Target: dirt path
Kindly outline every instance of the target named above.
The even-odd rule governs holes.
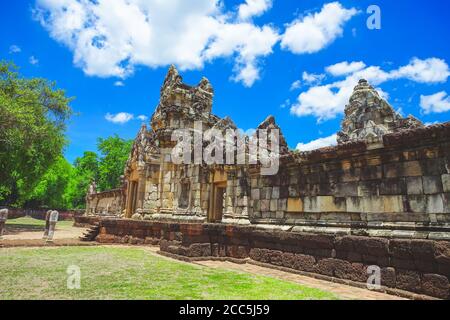
[[[53,243],[47,243],[42,239],[44,231],[42,226],[26,226],[26,228],[20,227],[13,225],[7,225],[5,233],[0,241],[0,247],[23,247],[28,246],[32,247],[41,246],[56,246],[79,245],[91,245],[95,243],[80,242],[79,237],[88,229],[64,225],[59,227],[57,224]]]

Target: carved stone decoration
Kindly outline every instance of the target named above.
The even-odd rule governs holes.
[[[385,100],[381,98],[378,92],[365,80],[361,79],[355,88],[349,100],[349,104],[345,108],[345,116],[341,126],[341,130],[338,134],[338,143],[341,144],[346,142],[363,140],[369,143],[375,143],[381,141],[383,135],[405,129],[409,129],[423,127],[422,123],[411,115],[406,118],[402,118]]]
[[[289,152],[288,146],[280,128],[276,123],[274,116],[270,115],[256,128],[259,129],[263,129],[267,130],[268,143],[268,147],[270,147],[270,133],[272,129],[278,130],[279,134],[279,136],[278,143],[280,148],[279,150],[279,154],[284,154]]]
[[[149,141],[149,136],[146,125],[142,124],[141,128],[133,144],[131,152],[126,164],[125,169],[124,176],[127,177],[130,175],[132,168],[133,163],[135,164],[137,169],[141,171],[145,170],[147,158],[148,150],[152,149],[157,152],[156,146]]]

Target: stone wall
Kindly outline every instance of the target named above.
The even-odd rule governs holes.
[[[33,209],[13,208],[8,208],[8,219],[15,219],[23,217],[29,216],[35,219],[45,220],[45,216],[48,209]],[[84,214],[84,210],[58,210],[59,214],[59,221],[66,220],[71,220],[75,218]]]
[[[339,224],[347,228],[356,225],[364,227],[383,223],[390,224],[418,226],[442,226],[446,232],[450,221],[450,123],[437,125],[384,135],[382,144],[377,146],[367,144],[362,141],[344,144],[334,147],[320,149],[310,152],[289,155],[282,158],[279,174],[274,176],[260,176],[256,167],[251,172],[251,211],[250,218],[253,223],[262,223],[300,225],[312,226],[322,222],[328,225]],[[341,232],[348,232],[344,227]],[[433,236],[441,237],[442,233]]]
[[[381,284],[385,291],[408,296],[408,292],[445,299],[449,299],[450,257],[450,242],[444,241],[356,236],[345,236],[295,232],[291,229],[278,227],[271,229],[252,226],[242,226],[221,224],[195,223],[170,223],[114,219],[102,219],[100,231],[97,241],[104,243],[159,244],[162,252],[178,256],[197,258],[223,257],[238,259],[249,259],[255,263],[261,263],[288,270],[314,275],[321,275],[326,278],[350,284],[364,284],[368,279],[367,268],[373,265],[379,266],[381,270]]]
[[[122,207],[124,198],[122,189],[116,189],[87,195],[86,214],[91,215],[95,214],[100,215],[117,215],[117,216],[122,214]]]

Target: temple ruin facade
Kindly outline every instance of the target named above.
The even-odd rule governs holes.
[[[360,80],[349,99],[336,146],[305,152],[289,150],[280,130],[279,170],[276,175],[260,175],[260,165],[237,165],[176,164],[171,161],[171,153],[176,143],[171,136],[176,129],[194,130],[194,122],[200,122],[204,131],[213,128],[223,132],[237,127],[230,118],[220,118],[212,113],[214,91],[208,80],[204,77],[197,86],[185,85],[175,67],[171,66],[160,90],[160,101],[150,121],[150,128],[143,124],[133,145],[124,173],[123,185],[120,189],[87,195],[87,214],[113,215],[133,219],[278,225],[295,225],[307,230],[327,229],[345,232],[357,225],[364,228],[372,223],[387,223],[395,230],[395,225],[411,224],[417,227],[433,224],[447,227],[450,210],[450,158],[449,123],[426,126],[412,116],[402,117],[364,80]],[[280,129],[271,115],[256,128]]]
[[[172,152],[177,142],[172,139],[175,130],[184,129],[193,134],[211,129],[221,132],[237,128],[230,118],[218,118],[212,112],[214,89],[204,77],[197,86],[187,86],[173,65],[162,84],[160,101],[150,121],[150,127],[142,125],[129,156],[120,188],[97,193],[94,188],[88,193],[86,215],[76,219],[78,224],[95,223],[88,238],[104,243],[158,244],[162,254],[184,259],[231,259],[318,275],[336,282],[359,285],[368,281],[368,270],[379,269],[383,291],[415,298],[431,297],[450,298],[450,122],[426,126],[413,116],[401,117],[365,79],[357,83],[346,107],[336,145],[306,152],[290,150],[274,118],[270,116],[256,127],[269,133],[278,132],[278,166],[276,174],[261,175],[263,163],[230,164],[174,163]]]

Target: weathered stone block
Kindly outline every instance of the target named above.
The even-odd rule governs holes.
[[[273,199],[277,199],[280,198],[280,188],[278,187],[273,187],[272,190],[271,198]]]
[[[259,212],[261,209],[261,200],[254,200],[253,203],[253,208],[254,212]]]
[[[283,252],[282,257],[282,265],[285,267],[289,268],[294,269],[295,261],[295,254],[293,253],[287,252]]]
[[[407,194],[410,195],[419,195],[423,194],[423,190],[422,177],[407,177],[406,180],[407,190]]]
[[[427,196],[427,205],[426,212],[429,213],[443,213],[444,211],[444,207],[443,198],[441,194],[436,194],[438,195],[431,195]]]
[[[314,272],[324,275],[331,276],[333,277],[336,264],[336,259],[330,258],[324,258],[326,259],[321,259],[315,264],[314,268]]]
[[[362,200],[361,202],[361,197],[348,197],[347,196],[346,201],[347,212],[353,213],[354,212],[361,212],[363,211]]]
[[[303,202],[301,198],[289,198],[287,201],[287,212],[303,212]]]
[[[450,174],[443,174],[441,177],[443,187],[443,191],[447,193],[450,193]]]
[[[334,268],[334,274],[337,278],[346,279],[359,282],[365,282],[367,279],[366,269],[364,265],[360,263],[351,263],[347,261],[341,260],[336,260]]]
[[[368,197],[363,197],[362,200],[363,211],[367,213],[371,213],[384,212],[384,203],[382,199],[382,197],[376,196],[366,196]]]
[[[421,292],[422,287],[421,286],[420,276],[417,272],[399,269],[396,273],[396,287],[403,290],[415,292]]]
[[[336,186],[336,190],[335,194],[338,198],[339,197],[358,196],[358,183],[356,182],[349,182],[347,183],[338,183]]]
[[[423,175],[435,176],[439,175],[439,177],[442,173],[446,173],[445,159],[441,158],[437,158],[435,159],[429,159],[423,160],[421,161],[422,167]]]
[[[367,181],[363,182],[358,183],[358,196],[363,197],[374,196],[378,196],[379,194],[379,183],[376,181]]]
[[[440,176],[424,176],[423,178],[422,176],[424,193],[427,194],[433,194],[442,193],[443,191],[442,183],[441,178]]]
[[[348,170],[344,170],[344,171],[341,177],[341,182],[355,182],[360,181],[361,177],[361,169],[359,168],[355,168]]]
[[[383,171],[381,166],[379,165],[374,166],[369,164],[368,166],[362,168],[361,171],[361,180],[374,180],[381,179],[383,175]]]
[[[423,195],[409,195],[407,198],[407,202],[409,206],[410,211],[414,213],[422,213],[426,212],[427,204],[427,196]]]
[[[402,167],[397,163],[391,163],[383,165],[383,176],[386,178],[393,178],[400,177],[402,172]]]
[[[449,282],[447,277],[441,275],[435,274],[424,274],[422,280],[422,289],[423,293],[431,296],[436,297],[443,299],[449,299]]]
[[[403,204],[403,200],[402,196],[383,196],[382,198],[383,202],[384,212],[391,213],[395,213],[404,212]]]
[[[402,176],[421,176],[422,174],[422,169],[419,161],[408,161],[403,163],[403,169]]]
[[[287,199],[279,199],[278,202],[278,210],[281,211],[286,211],[287,209]]]
[[[394,288],[395,286],[396,280],[396,276],[395,269],[391,267],[381,268],[381,285]]]
[[[314,267],[316,260],[313,256],[300,254],[295,254],[295,260],[293,266],[293,268],[299,270],[308,272],[312,272],[314,271]]]
[[[264,211],[269,211],[270,209],[270,200],[261,200],[260,203],[261,207],[261,211],[266,212]]]
[[[288,188],[288,196],[292,198],[298,197],[299,196],[299,192],[297,187],[292,185],[291,184]]]
[[[443,200],[444,212],[446,213],[450,213],[450,193],[444,193],[443,195],[442,193]]]
[[[251,195],[252,199],[260,199],[260,189],[256,188],[255,188],[251,190]]]
[[[403,259],[407,259],[412,260],[411,247],[411,240],[395,239],[393,239],[389,241],[389,252],[393,258]]]
[[[339,198],[331,196],[318,196],[316,197],[305,197],[305,208],[304,206],[306,212],[346,212],[346,203],[345,198]]]
[[[270,200],[270,211],[274,211],[273,212],[278,210],[278,200],[274,199],[272,200]]]
[[[261,190],[263,190],[263,195],[265,195],[260,198],[265,199],[270,200],[271,198],[272,192],[272,188],[270,187],[265,187]]]

